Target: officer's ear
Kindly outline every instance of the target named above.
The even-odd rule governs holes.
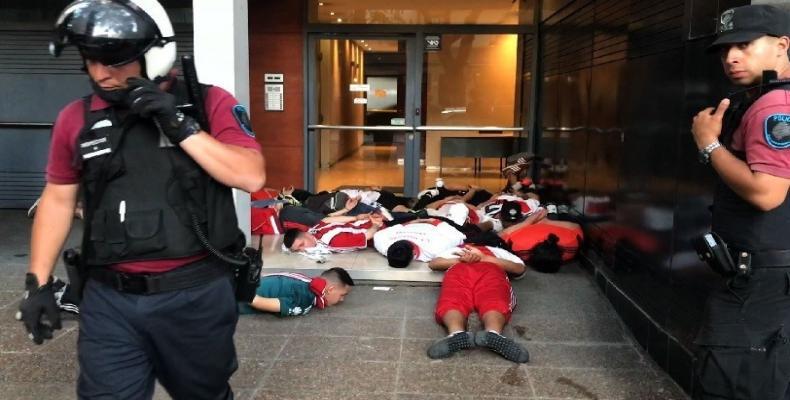
[[[777,53],[777,57],[783,55],[787,55],[790,59],[790,37],[786,36],[776,37],[776,45],[778,49]]]

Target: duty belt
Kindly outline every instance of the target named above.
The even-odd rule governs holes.
[[[790,268],[790,250],[770,250],[755,252],[750,252],[743,250],[739,250],[729,249],[733,261],[737,263],[742,253],[747,252],[750,256],[750,268]]]
[[[89,277],[109,286],[123,293],[146,295],[189,288],[202,285],[212,281],[224,275],[230,275],[231,270],[213,257],[209,256],[202,259],[167,272],[159,273],[149,273],[135,274],[122,272],[103,267],[94,267],[89,270]]]

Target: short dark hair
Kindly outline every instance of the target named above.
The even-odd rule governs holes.
[[[548,235],[547,239],[533,247],[530,251],[530,256],[528,260],[529,265],[538,272],[547,273],[556,273],[559,269],[562,263],[562,258],[563,252],[562,248],[558,245],[559,239],[555,234],[552,233]]]
[[[389,266],[397,268],[406,268],[414,258],[414,253],[411,242],[407,240],[400,240],[391,244],[387,250],[386,256],[388,261]]]
[[[329,280],[337,282],[341,282],[346,285],[350,286],[354,286],[355,284],[353,280],[345,269],[338,267],[333,267],[322,272],[320,276]]]
[[[290,250],[299,234],[301,231],[297,229],[293,228],[286,230],[283,240],[283,245]]]

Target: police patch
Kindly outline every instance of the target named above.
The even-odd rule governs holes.
[[[255,137],[255,134],[252,128],[250,119],[247,112],[245,106],[238,104],[233,107],[232,112],[234,117],[239,125],[244,131],[248,135],[251,137]]]
[[[774,114],[767,117],[765,121],[764,136],[767,143],[772,147],[778,149],[783,149],[790,148],[790,114]]]

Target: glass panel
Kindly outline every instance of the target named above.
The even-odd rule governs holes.
[[[406,73],[406,40],[350,39],[322,39],[317,42],[316,55],[316,103],[317,116],[311,116],[311,121],[324,125],[379,126],[405,125]],[[321,129],[316,131],[316,190],[333,190],[343,186],[366,186],[377,185],[395,189],[400,193],[403,185],[404,134],[390,131]]]
[[[424,62],[423,97],[423,112],[420,119],[422,125],[435,126],[488,126],[513,127],[520,123],[520,114],[516,107],[517,100],[517,56],[519,52],[518,35],[512,34],[446,34],[441,36],[441,50],[426,53]],[[517,147],[511,137],[519,133],[507,131],[488,133],[471,131],[428,131],[425,136],[424,150],[425,168],[422,186],[429,186],[440,172],[443,177],[468,183],[483,182],[487,188],[498,190],[503,186],[500,176],[500,159],[492,156],[493,146]],[[496,156],[509,156],[508,151]],[[481,137],[491,140],[477,142]],[[476,151],[483,157],[475,157]]]
[[[386,189],[400,194],[403,189],[404,168],[403,164],[405,133],[397,132],[381,132],[361,134],[357,131],[320,130],[318,144],[319,164],[316,170],[316,191],[325,190],[329,191],[347,187],[361,187],[380,186]],[[342,154],[342,149],[353,149]]]
[[[535,0],[435,0],[431,1],[417,0],[392,1],[388,0],[309,0],[309,23],[355,24],[417,24],[424,25],[459,24],[532,25]]]

